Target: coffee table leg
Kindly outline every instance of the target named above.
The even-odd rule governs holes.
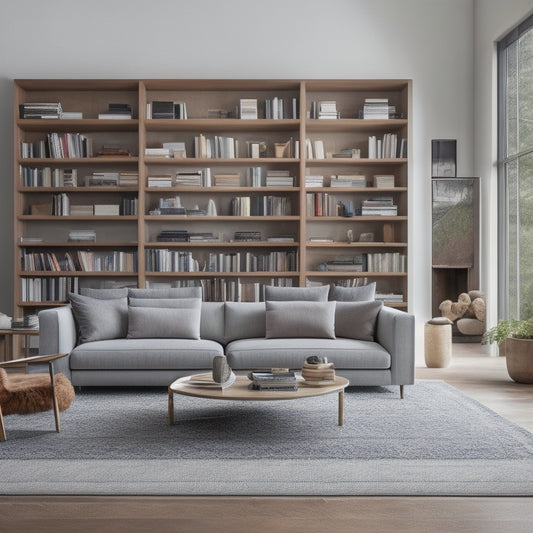
[[[340,390],[338,394],[339,395],[338,400],[338,425],[342,427],[344,420],[344,390]]]
[[[170,388],[168,391],[168,425],[173,425],[174,423],[174,416],[173,397],[174,393]]]

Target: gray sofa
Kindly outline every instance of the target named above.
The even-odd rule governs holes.
[[[403,385],[414,384],[414,319],[413,315],[373,302],[346,303],[333,301],[319,304],[299,301],[272,303],[199,302],[199,331],[196,338],[171,338],[172,334],[155,332],[168,338],[138,338],[143,329],[157,330],[161,323],[182,320],[171,313],[183,311],[146,307],[140,310],[142,321],[136,323],[140,330],[132,336],[136,309],[131,307],[135,298],[128,300],[129,318],[128,334],[120,337],[84,342],[81,334],[79,314],[75,316],[78,303],[72,300],[70,305],[44,310],[39,313],[40,354],[68,353],[56,370],[66,374],[75,386],[166,386],[181,376],[210,370],[215,355],[226,354],[229,364],[236,372],[277,367],[300,369],[308,355],[323,355],[335,364],[336,373],[347,378],[354,386],[400,385],[403,394]],[[302,308],[312,318],[308,338],[305,329],[292,332],[291,320]],[[330,321],[333,308],[335,332],[321,333],[322,322]],[[100,308],[111,305],[107,300],[99,303],[99,319],[106,314]],[[361,318],[361,313],[374,314],[368,320]],[[349,322],[355,311],[359,319]],[[326,307],[328,315],[320,315]],[[187,317],[194,312],[186,309]]]

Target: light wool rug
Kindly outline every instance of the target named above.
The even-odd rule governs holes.
[[[78,393],[71,407],[61,415],[62,433],[55,433],[52,413],[4,417],[8,441],[0,443],[0,494],[116,494],[209,495],[533,495],[533,434],[506,420],[447,384],[437,381],[418,381],[414,386],[406,387],[406,398],[400,401],[397,387],[349,388],[345,395],[345,426],[337,426],[337,394],[300,400],[247,403],[198,399],[175,395],[175,426],[167,426],[167,389],[108,389],[86,388]]]

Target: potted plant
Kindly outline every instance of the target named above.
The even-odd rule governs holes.
[[[507,369],[510,376],[515,382],[533,384],[533,317],[526,320],[509,319],[500,321],[497,325],[491,328],[484,333],[482,343],[489,343],[496,342],[500,348],[500,353],[506,357]]]

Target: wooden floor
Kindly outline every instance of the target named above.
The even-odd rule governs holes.
[[[244,533],[250,532],[333,533],[356,532],[364,533],[417,532],[456,533],[522,533],[533,531],[533,498],[477,497],[353,497],[322,498],[300,497],[289,498],[267,497],[69,497],[65,496],[25,497],[0,497],[0,533],[49,532],[153,532]],[[437,379],[446,381],[505,417],[533,432],[533,385],[519,385],[510,380],[505,369],[505,358],[483,356],[478,344],[454,344],[453,364],[447,369],[416,368],[417,379]]]

